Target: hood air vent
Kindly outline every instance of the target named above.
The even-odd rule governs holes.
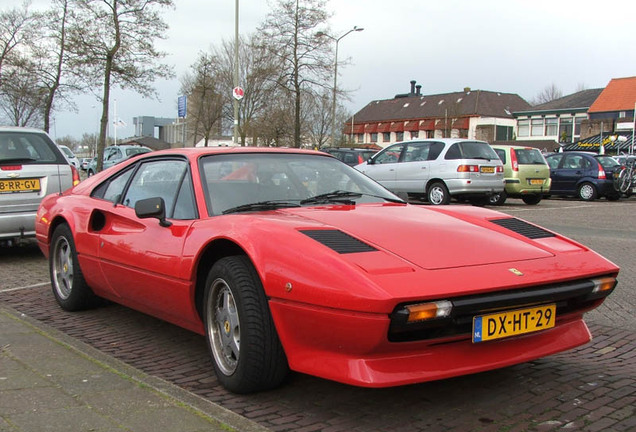
[[[318,242],[330,248],[338,253],[342,254],[377,251],[377,249],[341,231],[335,230],[300,230],[300,232],[308,236]]]
[[[491,222],[517,233],[530,239],[538,239],[542,238],[555,237],[553,233],[538,227],[516,218],[506,218],[502,219],[497,219],[491,220]]]

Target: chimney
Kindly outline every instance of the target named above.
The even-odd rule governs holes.
[[[423,86],[419,85],[416,85],[416,95],[421,95],[421,87]]]
[[[411,87],[410,93],[413,94],[415,93],[415,87],[416,81],[414,80],[412,80],[410,81]]]

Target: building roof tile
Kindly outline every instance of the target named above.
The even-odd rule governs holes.
[[[616,111],[627,111],[635,109],[636,99],[636,77],[627,77],[625,78],[614,78],[609,83],[589,109],[589,113],[596,113]]]

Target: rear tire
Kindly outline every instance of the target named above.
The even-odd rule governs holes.
[[[586,201],[592,201],[596,199],[598,195],[598,193],[594,185],[588,182],[584,182],[579,186],[578,191],[578,196],[581,200]]]
[[[536,205],[542,200],[542,196],[540,195],[523,195],[522,198],[523,202],[528,205]]]
[[[447,205],[450,201],[450,196],[448,190],[446,186],[443,182],[436,182],[429,186],[427,193],[427,198],[429,203],[433,205]]]
[[[244,256],[232,256],[223,258],[214,264],[207,277],[204,301],[204,321],[208,346],[218,380],[227,389],[236,393],[247,393],[275,388],[283,382],[289,371],[287,360],[275,328],[260,279],[249,259]]]
[[[62,309],[69,311],[75,311],[87,309],[97,305],[99,298],[95,295],[87,284],[85,280],[78,261],[77,254],[71,230],[68,225],[62,224],[55,229],[51,238],[49,260],[49,267],[53,293],[56,300]]]
[[[489,197],[489,204],[492,205],[500,206],[504,204],[507,198],[507,194],[504,189],[502,192],[494,194]]]

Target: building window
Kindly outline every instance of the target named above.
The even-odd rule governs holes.
[[[619,114],[619,118],[626,118],[626,112],[624,111],[620,111]]]
[[[545,121],[545,136],[552,136],[556,137],[558,132],[558,118],[546,118]]]
[[[419,138],[420,131],[411,131],[410,134],[410,139],[415,139]]]
[[[383,142],[388,142],[392,141],[390,139],[390,132],[383,132]]]
[[[539,118],[535,119],[531,119],[531,136],[543,136],[544,132],[544,123],[543,118]]]
[[[529,128],[530,124],[530,120],[528,119],[518,120],[518,136],[521,137],[528,137],[530,132]]]
[[[357,143],[363,143],[364,141],[364,134],[356,134],[356,139]]]
[[[371,142],[376,143],[378,142],[378,133],[371,133]]]
[[[404,139],[404,132],[396,132],[396,141],[403,141]]]
[[[560,117],[559,134],[559,142],[572,142],[573,122],[571,117]]]
[[[581,133],[581,128],[582,122],[587,118],[583,117],[576,117],[575,119],[574,132],[574,136],[578,137]]]
[[[495,141],[508,141],[513,139],[513,127],[497,125],[496,128]]]

